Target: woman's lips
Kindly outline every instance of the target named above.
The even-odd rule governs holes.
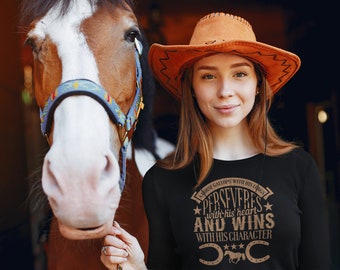
[[[220,112],[225,113],[230,113],[234,111],[235,111],[235,109],[240,105],[232,104],[231,105],[227,105],[217,106],[214,108]]]

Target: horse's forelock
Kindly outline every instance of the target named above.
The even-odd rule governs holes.
[[[49,10],[59,4],[61,5],[60,16],[66,14],[68,10],[70,5],[74,0],[22,0],[20,10],[21,15],[20,22],[21,25],[27,25],[37,18],[44,16]],[[128,5],[133,11],[135,8],[135,4],[134,0],[86,0],[93,5],[96,4],[100,6],[106,3],[110,3],[114,5],[118,5],[123,6]]]

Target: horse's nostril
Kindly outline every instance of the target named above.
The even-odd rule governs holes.
[[[118,181],[119,177],[119,174],[120,170],[118,162],[114,155],[111,153],[107,153],[109,154],[105,155],[105,162],[106,162],[102,170],[102,179],[107,179],[111,181],[114,180],[114,181]]]
[[[106,165],[104,169],[105,172],[110,173],[113,169],[112,161],[111,160],[110,156],[107,155],[105,156],[106,160]]]
[[[44,165],[43,163],[42,183],[43,189],[46,194],[49,198],[50,203],[56,203],[55,198],[55,196],[59,196],[63,194],[63,192],[54,172],[53,171],[53,165],[49,158],[45,158]]]

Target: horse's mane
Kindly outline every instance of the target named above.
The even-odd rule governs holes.
[[[20,8],[21,17],[20,21],[22,25],[27,25],[35,19],[43,16],[52,8],[58,5],[61,5],[61,12],[60,16],[64,15],[68,10],[71,3],[75,0],[22,0]],[[95,5],[101,6],[106,3],[110,3],[114,5],[118,5],[124,7],[126,4],[134,10],[135,6],[134,0],[88,0],[89,3],[94,6]]]

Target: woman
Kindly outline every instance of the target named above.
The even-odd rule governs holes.
[[[327,224],[319,174],[316,164],[309,154],[293,143],[285,141],[278,136],[268,120],[267,115],[273,95],[296,73],[300,66],[300,58],[293,53],[256,41],[255,35],[250,24],[242,18],[224,13],[213,13],[204,17],[197,23],[189,45],[167,45],[153,44],[150,49],[149,61],[154,74],[163,86],[181,101],[181,106],[178,141],[175,151],[171,156],[152,167],[146,174],[143,181],[143,196],[149,224],[150,240],[147,264],[135,238],[115,224],[110,235],[105,238],[101,259],[108,269],[117,269],[118,263],[123,269],[184,270],[216,269],[269,270],[329,270],[329,248]]]

